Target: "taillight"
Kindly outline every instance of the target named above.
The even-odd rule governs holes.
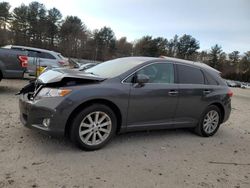
[[[64,65],[66,63],[62,61],[57,62],[62,65]]]
[[[20,59],[20,63],[23,68],[27,68],[28,64],[28,57],[26,56],[21,55],[19,56],[18,57],[19,61]]]
[[[228,90],[227,94],[230,98],[231,96],[232,98],[233,94],[232,90],[229,89],[229,92]]]

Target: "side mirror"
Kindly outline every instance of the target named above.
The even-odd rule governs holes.
[[[149,77],[147,75],[143,74],[139,74],[137,75],[136,76],[136,80],[135,78],[136,83],[139,83],[137,84],[142,85],[148,82],[149,82]]]

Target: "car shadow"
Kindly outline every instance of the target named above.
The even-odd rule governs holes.
[[[190,130],[186,129],[168,129],[166,130],[141,131],[120,134],[115,136],[105,147],[98,151],[112,150],[119,149],[125,147],[133,147],[135,142],[138,146],[138,144],[142,146],[145,144],[145,141],[153,142],[157,144],[159,142],[157,141],[162,142],[162,138],[166,138],[170,140],[173,139],[178,139],[181,137],[196,137]],[[37,130],[31,130],[29,129],[30,144],[34,145],[41,150],[42,150],[49,153],[55,153],[59,151],[82,152],[79,148],[78,148],[71,142],[69,138],[65,137],[52,137],[36,131]]]

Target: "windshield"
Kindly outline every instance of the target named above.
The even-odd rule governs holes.
[[[116,59],[104,62],[97,65],[93,67],[88,69],[84,72],[89,73],[106,78],[110,78],[118,76],[124,73],[134,67],[146,61],[142,59],[130,58],[119,58],[121,59]]]

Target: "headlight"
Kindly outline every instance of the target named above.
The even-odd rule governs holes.
[[[62,97],[70,93],[73,90],[68,89],[64,89],[48,88],[42,88],[38,94],[37,93],[37,97]]]

